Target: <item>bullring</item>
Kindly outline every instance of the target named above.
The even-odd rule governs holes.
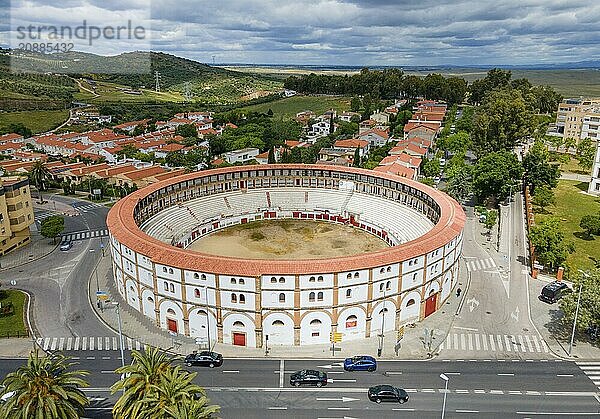
[[[262,347],[268,337],[269,345],[305,345],[328,343],[332,332],[342,332],[344,341],[377,335],[382,325],[386,331],[421,320],[437,310],[449,296],[458,281],[458,260],[461,255],[465,215],[459,204],[444,193],[409,179],[368,170],[343,167],[289,164],[233,167],[195,172],[159,182],[134,192],[115,204],[108,216],[114,277],[118,291],[130,306],[155,322],[157,326],[183,335],[243,346]],[[204,236],[233,225],[261,220],[285,219],[316,220],[354,226],[384,240],[389,247],[369,253],[326,259],[279,260],[234,258],[191,251],[187,247]]]

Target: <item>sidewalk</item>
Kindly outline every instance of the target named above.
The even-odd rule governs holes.
[[[446,337],[451,328],[459,305],[460,299],[452,292],[447,302],[436,312],[423,321],[405,329],[405,334],[397,355],[395,353],[397,331],[386,331],[381,359],[400,359],[423,360],[431,358],[428,353],[436,355],[437,349]],[[112,273],[110,256],[107,252],[98,265],[98,273],[100,289],[108,293],[110,301],[118,302],[122,308],[121,315],[123,334],[145,344],[169,350],[179,354],[186,354],[199,349],[193,339],[181,336],[173,337],[158,328],[153,321],[128,306],[115,289]],[[259,357],[280,358],[288,357],[301,358],[320,358],[333,357],[330,344],[303,346],[270,346],[268,355],[265,355],[265,348],[249,348],[217,343],[213,349],[227,357]],[[347,357],[358,354],[367,354],[376,356],[380,338],[376,336],[367,339],[353,340],[336,344],[335,358]],[[118,328],[118,318],[114,308],[99,309],[96,305],[95,277],[89,286],[90,300],[97,316],[116,332]],[[429,329],[434,329],[431,350],[425,346],[425,336]],[[459,286],[464,290],[467,286],[466,279],[459,282]],[[461,269],[461,277],[466,278],[466,269]]]
[[[569,348],[572,329],[572,324],[563,325],[561,321],[562,317],[562,313],[558,303],[550,304],[541,301],[537,298],[543,286],[550,282],[555,281],[555,277],[540,274],[537,279],[529,278],[529,282],[531,313],[532,320],[539,332],[544,338],[550,349],[554,354],[562,358],[575,360],[580,359],[600,359],[600,348],[597,343],[593,344],[589,341],[585,335],[577,334],[576,333],[571,355],[569,357]]]
[[[42,258],[48,255],[54,251],[60,243],[60,239],[58,237],[55,244],[53,240],[42,236],[36,232],[32,232],[30,242],[25,246],[0,257],[0,272],[17,267]]]
[[[4,338],[0,340],[0,358],[27,358],[32,350],[36,347],[31,338]]]

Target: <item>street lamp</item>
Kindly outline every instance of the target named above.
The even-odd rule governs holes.
[[[207,321],[206,324],[207,330],[208,346],[209,352],[211,349],[211,345],[210,326],[208,304],[208,289],[205,285],[203,288],[205,295],[205,308],[207,317]]]
[[[120,344],[121,362],[121,366],[123,367],[125,366],[124,357],[124,342],[122,330],[122,324],[120,312],[120,306],[119,302],[112,302],[112,305],[115,306],[117,315],[118,317],[118,327]]]
[[[442,410],[441,415],[441,419],[444,419],[445,414],[446,400],[448,389],[448,387],[449,377],[443,373],[438,376],[443,380],[445,381],[445,388],[444,393]]]
[[[571,356],[574,339],[575,334],[578,315],[583,284],[583,280],[580,284],[577,302],[575,315],[572,330],[569,348],[568,355]],[[589,274],[585,272],[580,269],[577,270],[582,274],[583,277],[589,277]]]
[[[377,350],[378,357],[381,357],[383,348],[384,340],[384,327],[385,323],[386,305],[386,291],[384,288],[383,295],[383,307],[381,311],[382,312],[381,331],[380,335],[379,336],[379,343],[378,352]]]

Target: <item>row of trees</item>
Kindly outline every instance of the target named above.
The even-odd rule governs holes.
[[[149,348],[144,352],[132,351],[133,362],[114,371],[122,377],[111,388],[112,394],[123,392],[112,409],[113,417],[119,419],[201,419],[210,418],[220,410],[218,406],[210,405],[204,389],[193,382],[197,374],[183,370],[179,365],[175,365],[175,359],[155,348]],[[59,353],[41,357],[36,349],[29,357],[27,364],[8,374],[2,382],[2,394],[8,400],[0,406],[0,416],[7,419],[51,418],[74,419],[82,417],[89,401],[82,389],[90,386],[85,379],[87,371],[73,369],[74,364],[65,356]]]

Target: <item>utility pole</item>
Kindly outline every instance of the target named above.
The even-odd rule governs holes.
[[[160,73],[157,71],[155,71],[155,90],[156,92],[160,92],[161,87],[160,84]]]

